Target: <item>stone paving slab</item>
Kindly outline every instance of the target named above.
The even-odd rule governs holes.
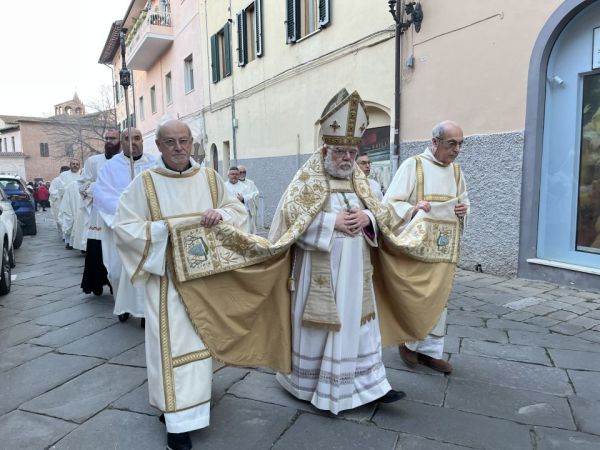
[[[164,450],[166,446],[166,434],[164,426],[157,421],[156,417],[147,415],[115,410],[106,410],[91,419],[51,447],[52,450],[98,450],[102,449],[121,450]]]
[[[1,448],[6,449],[42,449],[46,448],[57,441],[75,428],[75,424],[52,418],[20,411],[15,411],[0,417],[0,424]]]
[[[0,331],[18,324],[29,321],[30,319],[26,317],[22,317],[18,315],[19,310],[15,310],[8,308],[6,310],[2,309],[0,319]]]
[[[571,369],[587,370],[600,372],[600,348],[598,352],[587,352],[570,350],[550,349],[548,351],[556,367]]]
[[[545,428],[535,427],[536,447],[537,450],[590,450],[600,448],[600,437],[573,431],[567,431],[550,428]]]
[[[503,318],[501,319],[491,319],[487,320],[486,325],[489,328],[503,330],[520,330],[541,333],[550,333],[546,328],[539,326],[522,322],[509,320]]]
[[[511,389],[487,384],[470,381],[451,379],[447,391],[444,406],[453,409],[506,419],[519,423],[546,426],[574,430],[576,428],[572,418],[570,409],[566,398],[549,395],[531,391]]]
[[[0,353],[0,373],[18,366],[28,361],[33,360],[42,355],[51,352],[52,348],[27,344],[21,344],[10,348]]]
[[[521,362],[540,364],[551,366],[552,363],[544,348],[540,347],[527,346],[480,341],[469,339],[462,339],[461,353],[464,354],[489,357]]]
[[[446,443],[408,434],[400,434],[400,436],[395,450],[464,450],[470,448],[468,447]]]
[[[599,418],[600,408],[600,400],[591,400],[577,397],[573,397],[568,400],[574,413],[573,414],[576,422],[580,431],[593,434],[600,436],[600,422]]]
[[[149,402],[149,394],[147,382],[122,397],[113,402],[111,406],[115,409],[136,412],[149,415],[154,415],[158,416],[161,412],[157,409],[151,406]]]
[[[54,347],[59,347],[72,342],[82,337],[87,336],[114,324],[114,322],[107,319],[90,317],[47,333],[39,337],[30,340],[29,342],[33,344]]]
[[[87,372],[68,382],[22,405],[21,409],[70,421],[81,423],[97,413],[121,396],[140,386],[146,378],[146,373],[144,369],[118,365],[104,364]]]
[[[508,333],[510,343],[515,344],[535,346],[558,349],[572,350],[591,351],[598,350],[598,346],[595,344],[583,339],[577,337],[565,336],[553,333],[547,334],[534,333],[517,330],[509,330]]]
[[[28,322],[13,326],[2,331],[0,331],[0,352],[13,346],[17,345],[44,334],[47,332],[55,329],[54,327],[42,326],[36,325]]]
[[[263,403],[251,400],[234,398],[227,394],[211,412],[211,424],[209,429],[192,432],[193,448],[200,449],[204,448],[214,450],[249,449],[269,449],[281,434],[289,427],[296,415],[296,410],[272,404]]]
[[[294,410],[301,410],[318,414],[318,410],[308,402],[300,401],[284,390],[276,380],[274,375],[257,372],[252,372],[242,380],[235,384],[228,390],[228,394],[232,395],[238,398],[255,400],[266,403],[288,407]]]
[[[469,355],[455,354],[451,359],[454,369],[451,377],[458,379],[463,379],[512,388],[529,390],[557,395],[569,395],[573,393],[568,377],[563,370],[555,368],[491,358],[479,357]]]
[[[443,405],[447,382],[447,377],[430,375],[388,368],[386,370],[387,378],[393,389],[405,392],[408,400],[416,401],[439,406]]]
[[[49,353],[5,372],[0,374],[0,414],[13,410],[24,402],[36,397],[41,394],[62,384],[101,363],[99,359],[76,356],[60,355]]]
[[[306,450],[306,436],[311,436],[311,441],[315,443],[315,448],[321,443],[325,443],[328,450],[358,449],[363,450],[394,450],[398,437],[397,433],[362,424],[358,424],[347,421],[318,417],[311,414],[302,414],[273,447],[273,450]]]
[[[113,364],[130,365],[128,366],[146,367],[146,363],[145,344],[143,343],[111,359],[109,362]],[[114,320],[110,322],[114,324]],[[109,320],[107,319],[101,319],[104,320]]]
[[[45,316],[58,311],[69,308],[73,306],[70,302],[63,300],[59,300],[57,301],[50,302],[42,306],[41,306],[23,311],[18,314],[18,317],[21,317],[27,320],[36,319],[40,317]]]
[[[214,407],[230,388],[232,386],[247,376],[250,372],[250,370],[236,367],[224,367],[213,372],[211,401],[211,407]]]
[[[591,342],[600,343],[600,331],[594,331],[588,330],[576,336],[579,338],[591,341]]]
[[[87,303],[84,303],[79,305],[73,306],[51,314],[37,318],[35,322],[42,325],[50,325],[62,327],[89,317],[105,309],[105,308],[100,305],[96,305]]]
[[[528,426],[521,425],[502,419],[496,419],[446,408],[441,408],[409,401],[402,401],[380,406],[372,421],[378,426],[383,428],[421,436],[432,439],[479,449],[499,450],[504,449],[510,450],[530,448],[531,443]]]
[[[12,309],[16,309],[22,311],[47,305],[49,302],[39,298],[35,298],[25,293],[21,299],[17,294],[13,295],[12,290],[10,294],[10,299],[6,300],[6,299],[1,300],[3,305],[7,307]]]
[[[144,342],[144,330],[140,329],[134,322],[130,322],[120,323],[118,322],[113,325],[89,336],[84,337],[58,349],[62,353],[83,355],[109,359],[126,351]]]
[[[578,397],[584,398],[590,400],[600,400],[600,373],[595,372],[568,370],[568,374],[575,388],[575,391]]]
[[[502,330],[456,325],[448,325],[447,330],[447,335],[465,338],[471,338],[480,340],[491,341],[502,343],[508,343],[508,338],[506,332]]]

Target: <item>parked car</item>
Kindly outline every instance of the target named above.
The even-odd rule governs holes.
[[[35,206],[32,195],[29,192],[23,181],[19,176],[6,174],[0,174],[0,186],[10,201],[13,209],[16,214],[18,222],[22,229],[23,235],[36,235],[37,229],[35,215]]]
[[[11,286],[11,281],[12,269],[15,265],[14,248],[15,237],[17,236],[18,224],[16,215],[12,207],[12,203],[7,197],[4,191],[0,187],[0,241],[2,244],[2,251],[0,259],[0,295],[4,295],[10,292]]]

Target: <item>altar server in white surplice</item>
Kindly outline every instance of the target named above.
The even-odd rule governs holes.
[[[292,302],[292,374],[277,373],[277,379],[284,388],[299,399],[311,402],[317,408],[330,411],[335,414],[374,401],[388,403],[401,399],[405,393],[391,389],[382,360],[382,345],[372,283],[371,247],[376,247],[378,228],[373,214],[365,206],[357,194],[353,178],[358,145],[368,124],[368,118],[365,107],[357,92],[350,94],[344,89],[331,100],[319,120],[324,145],[320,150],[322,158],[311,158],[312,169],[325,179],[324,185],[312,187],[309,175],[300,175],[288,188],[276,211],[269,238],[273,242],[286,230],[281,225],[297,205],[319,202],[322,197],[329,198],[296,243],[295,248],[294,276],[296,284]]]
[[[103,222],[103,229],[101,242],[103,259],[113,291],[115,302],[114,314],[119,316],[119,320],[124,321],[130,316],[144,318],[144,308],[143,289],[134,287],[128,277],[124,276],[122,262],[117,252],[113,229],[114,219],[120,196],[131,181],[129,138],[127,129],[121,134],[121,142],[122,152],[114,156],[106,162],[100,171],[94,189],[94,207],[96,207]],[[136,175],[155,166],[157,162],[155,156],[143,154],[143,143],[142,136],[139,130],[131,128],[131,144],[134,162],[134,169]]]
[[[246,226],[247,215],[243,204],[227,191],[221,178],[212,169],[202,168],[190,157],[193,141],[189,127],[180,121],[172,120],[160,126],[156,133],[156,142],[161,154],[157,167],[135,178],[121,197],[114,223],[117,245],[128,278],[132,279],[135,285],[145,287],[146,313],[147,322],[145,332],[146,358],[150,404],[164,412],[168,449],[191,449],[189,431],[209,426],[212,371],[212,360],[209,351],[190,321],[182,299],[175,287],[175,281],[167,259],[169,230],[165,220],[180,220],[196,215],[199,226],[212,227],[221,221],[241,228]]]

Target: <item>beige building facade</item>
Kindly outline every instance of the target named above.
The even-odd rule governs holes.
[[[418,34],[412,25],[402,34],[400,49],[400,153],[396,162],[392,156],[395,86],[395,25],[386,2],[327,0],[234,0],[132,1],[119,27],[128,30],[127,63],[135,70],[131,109],[152,150],[155,126],[167,115],[181,118],[191,124],[201,155],[224,176],[232,164],[246,164],[264,199],[265,224],[269,223],[280,196],[298,167],[319,147],[319,128],[315,123],[328,100],[342,88],[358,91],[368,107],[370,122],[361,146],[375,162],[374,176],[386,187],[396,164],[426,148],[433,125],[450,118],[463,126],[467,142],[458,160],[467,178],[473,210],[464,236],[461,267],[509,276],[515,275],[600,289],[600,132],[600,86],[600,2],[593,0],[507,0],[503,2],[462,1],[460,5],[442,0],[422,0],[423,19]],[[114,24],[100,61],[112,65],[115,82],[120,64]],[[148,19],[152,11],[165,12],[167,7],[173,20],[162,23]],[[116,95],[121,125],[125,116],[122,99]],[[193,74],[193,90],[186,72],[191,67]],[[558,204],[563,207],[561,215],[554,214]]]
[[[584,81],[597,70],[591,66],[595,28],[600,26],[595,1],[522,1],[486,2],[467,0],[458,6],[443,0],[422,0],[424,19],[418,34],[412,26],[401,36],[401,74],[400,161],[425,149],[434,123],[451,118],[462,125],[468,140],[459,161],[469,184],[473,207],[463,246],[461,266],[507,276],[515,275],[599,288],[600,263],[596,233],[600,233],[600,211],[593,169],[587,167],[585,184],[580,184],[582,112],[588,99],[582,97]],[[203,65],[207,162],[224,174],[230,165],[244,163],[264,196],[267,224],[285,186],[299,165],[319,146],[319,130],[315,123],[327,101],[342,87],[359,92],[369,108],[371,120],[363,146],[376,161],[376,176],[385,186],[391,175],[390,142],[394,105],[394,23],[385,3],[331,0],[237,1],[224,2],[201,0]],[[543,135],[544,123],[556,89],[568,91],[571,119],[567,181],[559,186],[545,170],[555,163]],[[570,86],[548,72],[554,45],[562,40],[576,40],[575,48],[581,62]],[[554,192],[568,189],[566,218],[558,224],[542,209],[551,210]],[[586,37],[574,37],[574,24],[581,22]],[[528,136],[535,136],[538,147],[529,148]],[[595,137],[588,123],[591,146],[596,151]],[[561,249],[552,244],[560,234]],[[596,164],[594,152],[586,164]],[[588,97],[593,95],[593,87],[587,87]],[[565,73],[574,70],[564,65]],[[530,122],[534,116],[542,122]]]

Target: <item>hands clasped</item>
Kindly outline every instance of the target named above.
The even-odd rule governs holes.
[[[351,208],[353,209],[340,211],[336,216],[335,226],[334,229],[349,235],[354,236],[360,234],[364,228],[370,225],[370,218],[363,210],[356,208]]]

